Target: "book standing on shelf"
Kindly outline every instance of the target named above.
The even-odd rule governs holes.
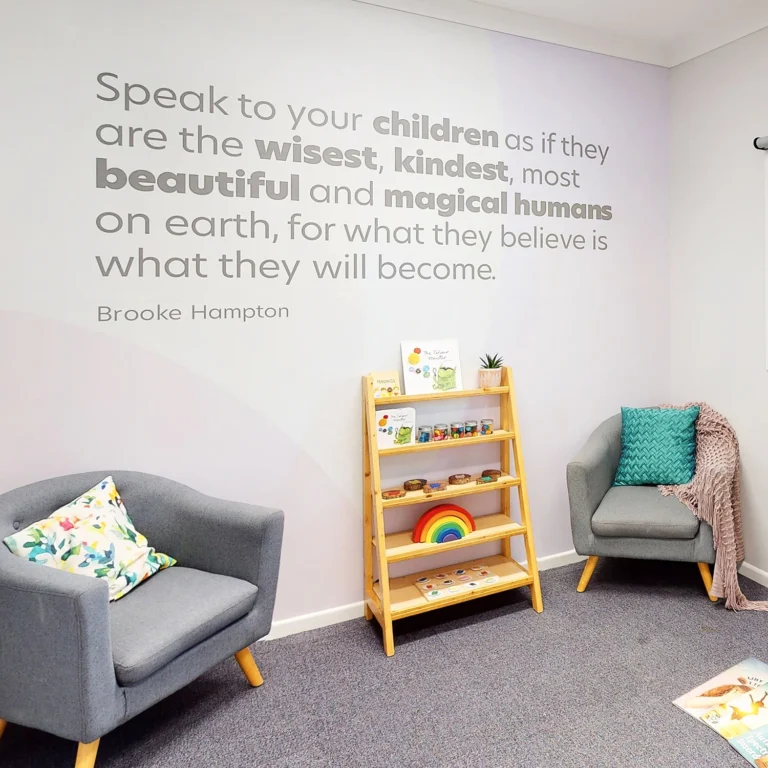
[[[437,393],[463,389],[458,344],[455,339],[438,341],[401,341],[404,388],[407,395]]]

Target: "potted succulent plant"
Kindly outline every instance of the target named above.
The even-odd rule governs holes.
[[[503,359],[500,355],[493,355],[487,354],[480,358],[481,362],[481,367],[479,371],[479,387],[482,388],[496,387],[500,386],[501,382]]]

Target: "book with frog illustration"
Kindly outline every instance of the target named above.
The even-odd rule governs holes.
[[[453,339],[436,341],[401,341],[404,387],[406,395],[438,393],[463,389],[459,357],[458,342]]]
[[[387,448],[415,443],[415,409],[411,407],[401,408],[380,409],[376,411],[376,430],[378,449]]]

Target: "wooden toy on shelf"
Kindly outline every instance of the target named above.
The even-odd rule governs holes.
[[[533,537],[511,370],[504,366],[500,386],[476,389],[439,391],[388,397],[382,402],[375,398],[371,376],[363,377],[363,434],[364,594],[366,619],[376,618],[382,628],[384,651],[389,656],[394,654],[393,621],[457,603],[523,586],[530,586],[533,609],[541,613],[543,605]],[[499,426],[484,434],[476,429],[473,439],[448,440],[448,424],[434,424],[432,441],[398,444],[380,448],[377,441],[377,404],[390,408],[407,404],[489,396],[499,396]],[[394,455],[430,453],[437,450],[492,444],[500,446],[500,468],[475,476],[464,474],[461,484],[428,481],[421,490],[381,491],[381,460]],[[496,492],[500,498],[500,511],[474,518],[474,527],[459,537],[414,541],[414,531],[385,532],[385,509],[488,492]],[[428,597],[415,585],[418,579],[431,576],[435,569],[393,578],[389,574],[389,564],[485,543],[501,541],[501,554],[444,566],[454,571],[469,571],[480,566],[492,569],[493,582],[480,581],[471,588]],[[525,567],[511,557],[511,536],[523,536],[526,561]],[[520,522],[513,518],[511,496],[512,488],[517,488]],[[492,479],[477,483],[484,476]]]
[[[450,504],[441,504],[431,508],[420,517],[412,533],[412,541],[426,543],[443,543],[461,539],[476,529],[474,518],[468,511],[458,505]]]
[[[436,492],[441,491],[445,491],[448,484],[445,482],[431,482],[424,485],[423,489],[423,493],[429,496]]]

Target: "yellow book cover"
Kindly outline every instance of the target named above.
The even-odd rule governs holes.
[[[730,740],[736,736],[742,735],[758,728],[768,725],[768,685],[763,685],[749,692],[743,694],[728,701],[719,704],[701,716],[702,720],[725,738]]]
[[[378,372],[372,373],[373,394],[375,398],[383,398],[395,396],[402,394],[399,371],[393,370],[392,371]]]

